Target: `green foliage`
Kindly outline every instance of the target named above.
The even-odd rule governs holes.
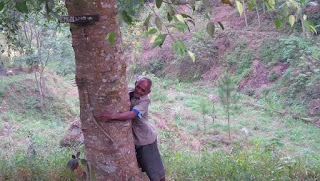
[[[247,88],[245,91],[245,94],[249,96],[254,96],[255,94],[255,89],[251,88]]]
[[[236,44],[233,51],[231,51],[231,53],[227,55],[227,63],[232,66],[235,66],[236,68],[237,74],[240,75],[240,79],[249,75],[251,71],[251,67],[252,61],[254,57],[253,53],[251,49],[248,45],[248,42],[245,40],[239,40],[238,44],[237,42]]]
[[[3,33],[8,41],[9,46],[15,46],[13,43],[20,40],[19,34],[19,30],[21,27],[21,23],[24,22],[29,21],[29,15],[35,14],[41,19],[46,19],[46,23],[48,24],[52,23],[56,23],[57,14],[66,14],[66,10],[64,2],[60,1],[47,0],[35,1],[27,0],[17,1],[12,1],[6,0],[0,2],[4,4],[2,11],[1,9],[0,22],[0,32]],[[39,23],[43,23],[43,21],[39,21]]]
[[[166,38],[167,34],[159,34],[156,38],[153,43],[153,47],[157,47],[157,46],[161,47]]]
[[[134,16],[138,14],[142,8],[144,3],[144,1],[140,0],[117,0],[116,3],[117,1],[117,5],[119,12],[120,12],[124,10],[126,10],[127,14],[127,15],[132,16]]]
[[[268,79],[270,82],[274,82],[277,78],[277,75],[275,71],[271,71],[270,73],[269,71]]]
[[[146,73],[153,74],[159,77],[163,76],[164,60],[160,59],[161,60],[152,60],[148,61],[146,64],[143,64],[139,62],[134,62],[130,65],[129,70],[130,72],[131,70],[134,74],[138,74],[138,75],[144,72]]]
[[[214,36],[215,30],[215,26],[213,22],[208,22],[207,27],[206,28],[209,35],[209,36],[213,38]]]
[[[165,128],[158,129],[160,148],[164,161],[167,177],[176,180],[265,180],[271,179],[280,180],[318,179],[320,175],[320,158],[317,153],[319,149],[319,130],[311,124],[307,125],[289,117],[283,118],[274,114],[274,110],[282,110],[281,101],[275,96],[271,96],[267,99],[260,100],[262,105],[271,109],[270,113],[250,108],[244,105],[233,121],[232,129],[237,135],[236,141],[226,144],[224,139],[228,129],[222,115],[223,111],[222,106],[217,102],[215,106],[217,118],[214,123],[208,122],[206,132],[211,135],[205,137],[199,128],[203,122],[203,113],[207,121],[211,111],[212,102],[202,94],[215,94],[207,83],[197,84],[184,83],[177,80],[158,78],[153,75],[148,75],[153,80],[152,101],[150,109],[150,121],[161,120]],[[64,108],[56,109],[60,112],[50,112],[42,117],[38,116],[37,108],[33,106],[35,101],[30,96],[26,98],[18,97],[28,101],[19,101],[26,103],[30,108],[24,113],[19,111],[15,108],[0,115],[0,130],[13,130],[11,135],[7,136],[0,144],[1,151],[0,156],[0,179],[5,178],[9,180],[21,180],[25,179],[32,180],[75,180],[76,174],[66,168],[66,164],[70,159],[71,154],[81,150],[79,147],[63,148],[59,147],[59,141],[66,132],[68,123],[57,119],[52,119],[52,114],[61,115]],[[26,153],[27,147],[25,140],[31,131],[34,135],[30,136],[30,142],[35,151],[35,156]],[[239,130],[245,125],[252,134],[247,141],[242,140]],[[14,85],[20,93],[30,91],[27,86],[18,86]],[[198,144],[193,149],[193,143],[198,140],[202,141]],[[250,101],[249,97],[244,97],[245,101]],[[11,76],[14,78],[18,80],[18,76]],[[56,102],[50,98],[51,103]],[[10,82],[6,77],[5,82]],[[13,85],[7,86],[7,90]],[[56,91],[60,87],[54,87]],[[59,100],[59,105],[63,101]],[[15,129],[18,124],[19,129]]]
[[[70,156],[73,158],[70,160],[69,160],[66,167],[73,171],[77,170],[77,174],[84,180],[91,180],[90,174],[91,174],[89,169],[90,169],[89,165],[86,159],[80,159],[80,152],[78,152],[76,153],[78,154]],[[80,168],[83,167],[85,168]]]
[[[23,1],[21,2],[16,2],[15,7],[19,12],[24,13],[28,13],[28,8],[26,2],[27,1]]]
[[[2,98],[4,93],[9,89],[11,84],[19,82],[25,79],[25,75],[15,75],[17,76],[13,76],[9,78],[3,79],[1,77],[0,82],[0,101]],[[0,103],[2,102],[1,100]]]
[[[76,180],[76,174],[65,168],[65,165],[61,164],[67,162],[69,154],[72,151],[64,148],[59,149],[51,150],[46,153],[42,153],[32,156],[29,155],[21,150],[20,152],[15,153],[15,155],[9,158],[6,158],[1,155],[0,160],[0,179],[3,180],[67,180]]]
[[[151,92],[152,97],[151,97],[153,101],[162,101],[160,102],[164,103],[168,101],[168,95],[164,92],[163,91],[161,87],[155,86],[152,89],[152,94]]]
[[[271,86],[266,92],[262,91],[263,95],[274,95],[270,93],[277,93],[277,99],[282,100],[283,105],[287,107],[288,109],[299,105],[305,107],[311,99],[316,99],[320,94],[317,90],[317,83],[320,79],[318,69],[320,57],[318,52],[320,51],[318,44],[316,40],[308,39],[294,35],[287,37],[283,37],[278,40],[268,40],[263,43],[259,53],[261,57],[260,57],[267,65],[272,66],[279,62],[287,62],[288,67],[279,78],[273,71],[270,72],[268,77],[269,81],[277,80],[272,88]],[[306,113],[305,109],[301,110],[302,115]]]
[[[126,10],[122,10],[121,12],[120,10],[121,14],[122,20],[129,25],[131,25],[133,23],[133,19],[132,18],[128,13]]]
[[[181,56],[175,56],[176,60],[170,66],[174,67],[176,71],[174,72],[175,76],[179,81],[188,82],[192,82],[200,79],[202,74],[208,70],[215,64],[217,63],[217,59],[218,53],[217,48],[215,44],[215,40],[209,37],[205,31],[206,30],[199,30],[194,32],[192,37],[189,41],[185,42],[185,47],[181,46],[178,50],[182,50],[181,53],[186,51],[185,50],[187,46],[188,51],[192,52],[195,59],[195,61],[192,60],[192,55],[186,56],[187,55]],[[191,61],[190,59],[191,56]]]
[[[292,35],[287,38],[283,37],[284,38],[266,40],[264,41],[262,46],[259,52],[259,57],[266,63],[270,66],[274,65],[277,61],[284,62],[291,62],[300,57],[310,48],[308,47],[312,47],[312,42],[306,39],[293,35]]]
[[[310,53],[313,58],[319,62],[320,62],[320,44],[316,44],[315,46],[312,46],[308,48],[307,52]]]
[[[228,69],[220,78],[218,84],[218,89],[220,101],[224,109],[225,113],[227,117],[229,134],[229,139],[231,139],[230,132],[230,116],[234,114],[238,109],[239,108],[237,104],[240,97],[236,91],[237,90],[237,86],[236,81],[230,76],[232,76]]]
[[[58,77],[54,77],[55,83],[48,81],[47,88],[56,92],[47,97],[46,107],[41,111],[38,105],[39,101],[36,95],[37,93],[32,80],[33,74],[23,74],[21,75],[11,76],[0,79],[0,88],[2,93],[1,98],[1,106],[0,124],[1,133],[5,133],[4,137],[0,144],[0,180],[75,180],[76,175],[64,167],[74,149],[79,151],[79,145],[69,148],[60,148],[60,141],[65,134],[69,124],[67,121],[75,119],[77,113],[75,104],[71,104],[68,97],[63,99],[59,95],[65,95],[68,88],[63,82],[60,82]]]
[[[0,11],[4,8],[5,4],[4,2],[0,2]]]
[[[229,70],[227,70],[221,77],[218,83],[218,87],[219,97],[221,102],[227,113],[231,113],[232,111],[237,109],[237,105],[236,104],[239,99],[239,97],[237,91],[237,85]]]
[[[186,48],[184,44],[181,40],[176,40],[172,45],[173,51],[182,57],[184,56],[186,52]]]
[[[285,154],[278,151],[282,144],[276,139],[272,139],[265,145],[264,145],[257,141],[252,149],[244,149],[239,142],[239,146],[235,145],[232,152],[228,153],[221,151],[210,151],[209,149],[205,149],[195,153],[195,152],[185,150],[181,151],[176,151],[166,147],[162,149],[163,156],[166,167],[166,174],[171,178],[175,180],[267,180],[271,179],[278,180],[297,180],[301,179],[306,180],[312,180],[320,177],[320,167],[315,163],[318,163],[320,159],[317,154],[309,154],[308,156],[290,157]]]
[[[116,37],[115,32],[111,32],[109,33],[108,33],[106,38],[109,40],[109,44],[112,46],[114,46]]]

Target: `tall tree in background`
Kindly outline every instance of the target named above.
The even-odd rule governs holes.
[[[76,82],[79,90],[80,108],[80,116],[81,120],[87,159],[91,165],[92,170],[96,180],[143,180],[142,174],[138,168],[135,153],[132,130],[131,121],[96,122],[93,115],[98,115],[104,110],[112,112],[121,112],[129,110],[129,99],[126,78],[126,63],[122,56],[122,45],[119,27],[116,22],[117,7],[115,0],[104,0],[78,1],[66,0],[66,5],[69,15],[100,15],[100,20],[94,24],[81,26],[71,24],[72,44],[75,52],[76,66]],[[106,36],[113,32],[117,37],[114,45],[111,45]]]

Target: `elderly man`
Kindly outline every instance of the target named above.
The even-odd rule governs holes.
[[[148,176],[151,181],[165,181],[165,174],[164,169],[160,155],[157,145],[157,135],[154,126],[149,122],[148,117],[148,109],[150,102],[149,94],[151,90],[152,82],[148,77],[142,77],[135,82],[135,89],[129,89],[130,101],[131,102],[130,111],[119,113],[113,113],[105,112],[97,119],[102,120],[127,120],[132,119],[134,139],[135,146],[137,159],[139,166],[143,172],[146,172]]]

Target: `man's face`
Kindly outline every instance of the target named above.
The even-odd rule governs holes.
[[[139,98],[146,95],[150,93],[150,86],[148,82],[149,81],[143,80],[139,80],[141,81],[138,81],[135,87],[134,93],[134,97],[137,98]]]

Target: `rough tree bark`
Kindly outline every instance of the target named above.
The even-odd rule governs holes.
[[[99,21],[89,25],[77,25],[71,24],[72,44],[75,52],[76,66],[76,82],[78,87],[80,103],[80,116],[87,159],[91,167],[95,180],[105,181],[108,180],[141,180],[145,179],[138,167],[135,155],[131,121],[122,121],[100,122],[101,127],[96,124],[93,115],[98,115],[104,110],[111,112],[120,112],[129,110],[129,98],[127,89],[126,74],[126,62],[122,58],[122,45],[119,27],[116,22],[116,18],[117,9],[115,0],[92,0],[88,1],[82,0],[65,0],[69,15],[99,15]],[[111,32],[115,32],[117,38],[115,46],[111,46],[105,36]]]

